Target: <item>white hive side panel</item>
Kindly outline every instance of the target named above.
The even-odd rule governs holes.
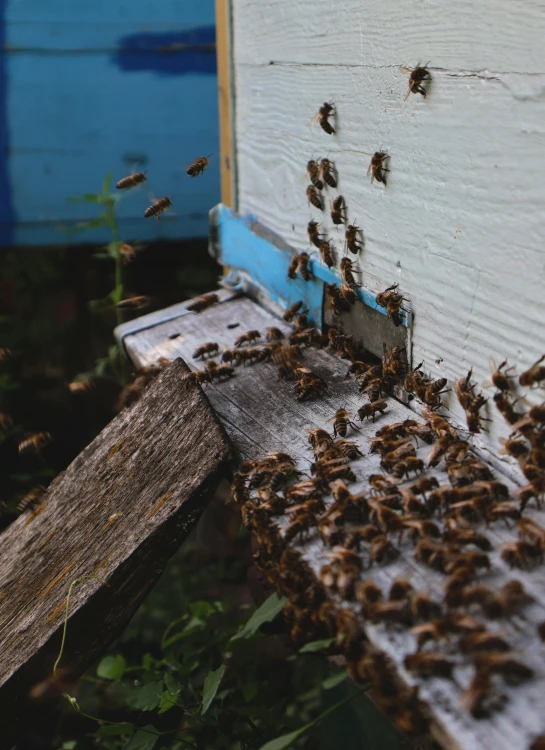
[[[289,5],[278,1],[268,5],[268,28],[272,36],[283,28],[282,64],[260,64],[271,55],[264,37],[252,64],[250,51],[261,33],[258,3],[235,3],[235,52],[239,212],[249,212],[299,250],[308,248],[306,226],[310,217],[321,221],[341,258],[344,234],[332,226],[328,211],[322,214],[306,202],[306,161],[326,155],[336,163],[339,176],[338,190],[323,191],[327,200],[340,192],[345,198],[349,220],[357,219],[366,239],[359,261],[364,285],[377,291],[397,281],[410,300],[415,315],[413,359],[436,377],[461,378],[471,366],[479,384],[489,375],[489,356],[498,363],[507,357],[521,371],[545,352],[542,300],[545,277],[545,234],[541,214],[545,200],[545,74],[536,74],[538,57],[545,72],[544,45],[537,45],[536,28],[545,31],[545,18],[535,15],[536,4],[528,3],[518,23],[520,50],[513,45],[516,21],[511,11],[489,13],[487,32],[481,44],[498,52],[488,60],[463,59],[476,51],[461,39],[462,28],[442,36],[446,55],[456,48],[457,69],[437,70],[430,65],[432,76],[426,99],[414,94],[404,103],[408,78],[398,67],[405,59],[397,55],[387,63],[384,48],[365,24],[360,28],[354,3],[340,4],[336,15],[326,3],[316,3],[307,25],[296,20],[307,2]],[[426,31],[416,24],[405,26],[410,4],[402,3],[398,21],[389,2],[383,42],[393,51],[396,38],[402,48],[412,38],[414,63],[432,58],[426,50]],[[321,102],[332,99],[338,109],[335,137],[309,125]],[[391,155],[388,185],[371,184],[366,175],[370,157],[378,149]],[[343,65],[317,61],[316,48],[321,39],[325,48],[343,27],[346,40],[337,46]],[[497,43],[504,34],[504,56],[515,56],[499,70],[523,72],[493,72],[471,75],[462,71],[502,62]],[[488,410],[494,421],[485,439],[495,450],[506,429],[500,417]],[[377,65],[362,65],[362,47],[373,44],[369,56]],[[464,419],[451,393],[448,404],[456,420]],[[428,14],[435,13],[440,25],[442,9],[426,3]],[[380,22],[379,8],[367,21],[371,26]],[[474,9],[483,26],[482,7]],[[468,24],[466,12],[457,20]],[[454,8],[447,13],[454,25]]]

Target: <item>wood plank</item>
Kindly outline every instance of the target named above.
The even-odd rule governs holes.
[[[531,0],[522,4],[484,0],[477,5],[469,0],[459,0],[456,4],[436,3],[431,0],[416,3],[411,0],[342,0],[334,4],[317,3],[312,0],[278,0],[265,4],[258,0],[237,0],[234,13],[235,53],[236,63],[262,64],[293,63],[314,66],[326,65],[376,68],[402,65],[409,66],[430,60],[433,67],[453,72],[468,71],[510,71],[522,73],[545,73],[545,61],[542,40],[545,33],[545,20],[539,0]]]
[[[429,707],[434,720],[434,730],[446,747],[470,750],[479,747],[501,750],[523,750],[542,729],[542,717],[545,710],[545,655],[536,635],[536,623],[545,619],[545,587],[540,567],[532,571],[510,571],[500,557],[499,548],[503,543],[517,538],[516,529],[499,523],[482,530],[494,546],[490,556],[491,570],[479,577],[478,581],[495,590],[513,578],[520,580],[533,599],[520,616],[494,621],[483,620],[490,630],[499,630],[521,659],[535,670],[535,679],[519,687],[501,689],[510,697],[503,709],[489,720],[475,720],[460,710],[460,696],[471,680],[472,669],[453,646],[449,654],[459,665],[455,670],[457,684],[435,678],[419,683],[421,697]],[[300,471],[307,471],[311,457],[307,441],[307,430],[312,427],[331,429],[330,419],[338,407],[354,412],[364,401],[353,380],[346,378],[347,363],[324,351],[305,350],[305,361],[311,369],[326,379],[330,387],[324,399],[300,403],[294,399],[292,384],[279,380],[273,365],[265,364],[237,368],[235,377],[222,383],[203,386],[242,459],[253,458],[275,450],[286,450],[297,458]],[[285,324],[246,298],[239,298],[195,316],[188,316],[127,337],[124,343],[136,363],[149,364],[162,354],[170,358],[181,354],[189,361],[195,347],[205,341],[217,341],[223,348],[232,346],[236,337],[249,328],[262,330],[273,324],[286,330]],[[416,590],[426,590],[434,601],[442,602],[444,576],[416,562],[411,544],[405,539],[399,545],[401,556],[395,563],[362,571],[362,578],[371,576],[386,593],[392,580],[399,575],[408,576]],[[378,456],[368,452],[368,442],[378,427],[407,417],[418,418],[415,413],[394,399],[389,399],[388,412],[376,423],[362,423],[360,432],[352,432],[349,437],[358,443],[364,455],[352,465],[359,481],[350,487],[353,492],[369,490],[368,478],[371,473],[381,473]],[[404,681],[411,686],[417,683],[402,665],[404,657],[415,650],[415,638],[406,631],[365,623],[365,631],[370,641],[390,655]],[[315,534],[305,543],[293,543],[303,552],[318,575],[328,552]],[[531,510],[525,514],[545,526],[545,512]],[[448,482],[444,469],[437,468],[429,472],[441,482]],[[506,476],[495,475],[512,490],[516,487]],[[423,445],[417,451],[424,458],[430,447]],[[277,519],[278,524],[284,528],[288,518]],[[240,323],[237,329],[228,329],[227,324]],[[175,340],[168,338],[174,333],[180,334]]]
[[[236,165],[234,159],[234,139],[232,61],[232,13],[231,0],[215,0],[216,16],[216,36],[218,83],[219,120],[221,197],[222,203],[230,207],[234,207],[235,197]]]
[[[539,217],[544,194],[540,165],[545,139],[545,99],[537,95],[545,78],[535,77],[535,96],[509,85],[505,80],[454,77],[443,71],[433,71],[433,88],[426,99],[413,97],[403,103],[408,79],[396,67],[363,70],[337,66],[237,65],[237,91],[245,93],[237,102],[239,211],[253,216],[298,251],[308,249],[307,224],[310,216],[320,222],[342,257],[343,234],[332,225],[329,215],[309,207],[305,193],[307,159],[327,155],[337,164],[340,188],[325,195],[343,194],[350,220],[356,218],[365,236],[365,247],[359,258],[363,285],[378,292],[396,281],[414,308],[413,358],[437,377],[455,378],[472,367],[479,383],[489,375],[489,356],[500,362],[506,357],[522,371],[545,352],[545,328],[538,313],[542,297],[541,274],[545,231]],[[331,97],[337,105],[338,136],[330,136],[309,123],[320,102]],[[371,154],[380,148],[391,155],[388,187],[373,184],[365,177]],[[485,443],[496,452],[505,433],[503,422],[495,418]],[[447,403],[457,421],[463,416],[452,393]]]
[[[26,511],[0,536],[0,698],[5,716],[11,716],[0,738],[0,747],[11,747],[19,727],[31,720],[32,708],[28,700],[29,687],[47,677],[59,652],[67,593],[74,580],[83,578],[71,596],[66,645],[61,664],[80,675],[122,630],[193,526],[225,471],[231,446],[200,388],[182,378],[189,371],[180,360],[158,375],[137,404],[121,412],[48,488],[44,504],[35,512]]]

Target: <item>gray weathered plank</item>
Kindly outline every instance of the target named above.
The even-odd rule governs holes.
[[[73,580],[89,576],[72,590],[66,645],[61,665],[81,674],[121,631],[194,524],[225,471],[231,448],[228,439],[199,387],[182,379],[188,368],[179,360],[157,376],[137,404],[121,412],[50,486],[43,505],[36,511],[24,513],[0,536],[0,698],[3,715],[12,718],[0,737],[0,747],[11,747],[17,730],[31,715],[28,700],[29,688],[50,673],[60,645],[67,593]]]
[[[454,653],[460,664],[456,669],[457,686],[437,678],[421,683],[420,694],[431,710],[437,734],[447,746],[454,748],[494,747],[498,750],[523,750],[543,728],[542,716],[545,712],[545,657],[535,632],[536,623],[545,619],[545,588],[541,570],[510,572],[499,556],[498,546],[517,537],[515,529],[497,525],[484,531],[493,544],[491,571],[478,579],[494,590],[513,578],[520,579],[535,601],[524,610],[523,616],[488,624],[491,630],[500,630],[523,660],[536,670],[536,678],[526,685],[509,689],[509,701],[502,712],[489,721],[477,721],[459,710],[460,690],[468,686],[472,669]],[[307,430],[312,427],[332,427],[329,421],[338,407],[354,412],[364,401],[353,380],[345,378],[348,364],[325,351],[305,350],[306,363],[331,384],[328,394],[320,400],[298,403],[294,398],[291,384],[279,380],[274,366],[266,364],[238,368],[234,379],[217,384],[203,386],[243,459],[252,458],[274,450],[286,450],[297,458],[300,470],[307,471],[311,456],[307,441]],[[126,348],[137,364],[149,364],[159,356],[183,356],[189,361],[196,346],[206,341],[215,341],[228,348],[242,331],[256,328],[262,331],[273,324],[288,331],[287,325],[246,298],[237,298],[219,308],[213,308],[199,315],[168,322],[125,339]],[[442,602],[444,577],[415,561],[409,541],[402,541],[401,558],[393,564],[363,572],[363,577],[370,576],[386,591],[397,575],[408,575],[416,589],[427,590],[435,601]],[[366,450],[367,442],[379,426],[416,415],[401,403],[390,398],[388,413],[376,424],[364,423],[359,433],[351,433],[350,438],[357,441],[365,455],[352,465],[359,480],[352,490],[368,489],[367,478],[372,473],[381,473],[378,456]],[[403,656],[415,650],[415,639],[409,633],[367,623],[364,627],[370,640],[393,658],[403,679],[410,684],[416,683],[403,667]],[[317,574],[326,560],[324,547],[317,537],[300,546]],[[545,526],[545,513],[533,510],[530,516]],[[449,482],[444,471],[436,469],[431,472],[442,482]],[[421,446],[417,455],[424,457],[430,446]],[[241,325],[232,331],[226,327],[237,321]],[[513,488],[511,481],[500,474],[499,478]],[[174,333],[180,334],[175,340],[167,338]]]

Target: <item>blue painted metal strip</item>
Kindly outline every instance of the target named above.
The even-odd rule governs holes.
[[[318,259],[311,258],[309,265],[313,278],[307,283],[299,276],[294,280],[288,279],[287,272],[293,250],[284,245],[274,243],[274,239],[266,229],[257,224],[253,216],[240,217],[221,203],[211,211],[211,222],[217,241],[213,248],[219,262],[228,267],[245,271],[251,279],[266,291],[272,300],[285,309],[298,300],[303,300],[309,309],[312,320],[318,327],[322,325],[323,283],[340,284],[341,280],[339,274],[321,263]],[[387,316],[387,310],[376,303],[376,293],[366,288],[357,288],[357,296],[364,304]],[[410,321],[406,313],[402,313],[402,325],[407,326]]]
[[[0,0],[0,247],[5,247],[13,244],[13,225],[15,220],[11,192],[10,176],[8,166],[9,140],[9,131],[7,105],[8,91],[7,59],[5,50],[6,46],[6,11],[8,0]]]
[[[191,73],[216,75],[216,39],[214,26],[202,26],[183,31],[132,34],[121,38],[118,43],[118,49],[112,59],[115,65],[125,72],[151,71],[160,75],[185,75]]]

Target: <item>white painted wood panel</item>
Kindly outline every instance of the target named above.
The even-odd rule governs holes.
[[[523,73],[545,73],[545,55],[543,45],[545,22],[543,3],[538,0],[511,2],[502,0],[366,0],[233,0],[235,63],[264,64],[278,62],[379,67],[383,66],[410,65],[430,60],[434,67],[458,71],[509,71]]]
[[[249,212],[299,250],[307,247],[306,225],[311,215],[320,220],[320,213],[306,203],[306,160],[327,155],[338,164],[340,190],[346,200],[350,220],[356,217],[365,234],[365,247],[360,260],[365,285],[377,291],[397,281],[410,300],[414,311],[414,363],[422,360],[434,376],[461,377],[472,366],[478,382],[488,375],[490,355],[499,362],[506,356],[520,371],[545,352],[542,299],[545,276],[545,231],[541,214],[545,203],[545,75],[465,75],[435,70],[427,99],[413,95],[404,103],[408,77],[397,68],[398,56],[385,68],[359,66],[361,57],[354,30],[357,24],[341,13],[346,42],[339,45],[344,61],[350,49],[355,65],[248,65],[248,50],[261,32],[245,33],[246,21],[238,20],[235,50],[238,184],[238,211]],[[381,149],[391,154],[388,187],[370,183],[365,175],[372,152]],[[320,103],[330,98],[337,104],[337,135],[330,136],[309,124]],[[271,35],[277,21],[283,29],[300,10],[278,1],[267,4]],[[294,56],[314,56],[310,36],[291,36]],[[494,448],[505,429],[497,416],[488,441]],[[330,15],[331,5],[317,2],[312,25]],[[328,215],[321,215],[333,241],[342,247],[342,233],[333,228]],[[449,406],[460,421],[463,416],[451,397]],[[502,21],[490,15],[491,33]],[[341,27],[331,19],[329,28],[337,35]],[[445,27],[444,45],[448,48],[451,40]],[[520,19],[520,41],[523,45],[524,23]],[[544,55],[533,40],[533,51]],[[433,56],[422,51],[420,60]],[[468,60],[467,69],[477,64]]]

